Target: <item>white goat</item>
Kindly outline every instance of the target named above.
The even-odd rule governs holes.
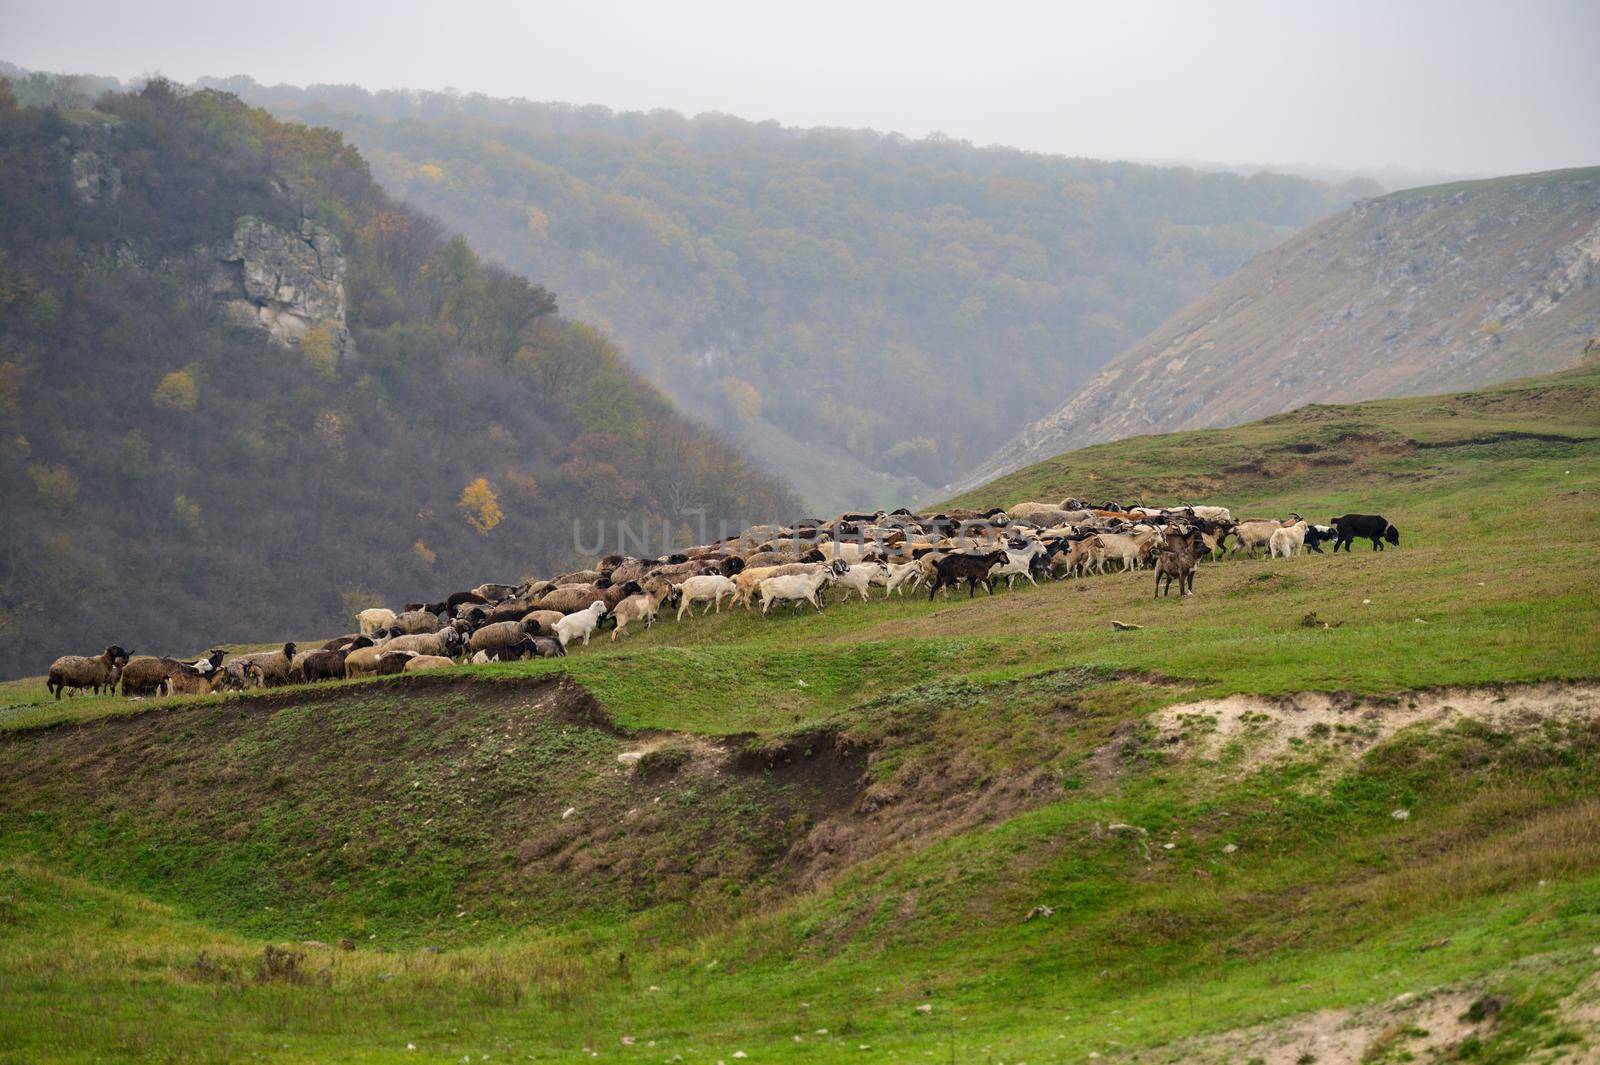
[[[1031,574],[1031,566],[1034,558],[1043,554],[1048,548],[1036,539],[1023,548],[1006,547],[1007,562],[991,571],[990,578],[1006,577],[1009,591],[1018,575],[1024,577],[1032,584],[1038,586]]]
[[[1101,565],[1106,558],[1121,560],[1123,564],[1123,572],[1139,568],[1146,546],[1154,543],[1158,536],[1154,529],[1147,527],[1139,527],[1130,533],[1099,533],[1096,538],[1099,542]]]
[[[564,649],[572,641],[581,637],[585,646],[588,646],[590,639],[607,611],[604,601],[595,600],[589,607],[565,616],[554,625],[554,633]]]
[[[837,577],[837,584],[847,589],[845,597],[848,598],[848,590],[856,590],[863,602],[868,601],[868,589],[875,580],[887,580],[889,569],[883,562],[859,562],[848,567],[845,572]]]
[[[914,591],[920,586],[925,575],[921,559],[914,559],[903,563],[889,566],[886,584],[885,599],[897,592],[903,596],[907,586]]]
[[[783,575],[766,578],[760,582],[759,588],[762,604],[762,615],[766,616],[772,602],[779,601],[809,602],[820,612],[822,607],[817,594],[837,577],[832,571],[824,569],[810,573]]]
[[[646,582],[645,591],[624,598],[612,612],[616,623],[610,638],[614,643],[619,635],[631,621],[642,620],[647,629],[652,626],[662,603],[670,597],[673,586],[665,580],[653,579]]]
[[[714,611],[720,612],[720,603],[724,597],[731,598],[737,594],[737,587],[734,581],[726,576],[712,574],[693,576],[685,579],[678,587],[681,593],[681,598],[677,613],[677,620],[681,620],[697,601],[707,603],[701,614]]]

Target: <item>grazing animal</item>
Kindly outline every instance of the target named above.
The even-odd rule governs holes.
[[[1235,543],[1230,552],[1230,557],[1242,548],[1246,550],[1250,557],[1255,558],[1257,549],[1270,547],[1271,535],[1285,524],[1275,519],[1259,519],[1240,522],[1234,529]]]
[[[938,591],[946,586],[959,586],[963,580],[967,583],[969,598],[973,596],[978,583],[983,583],[989,593],[993,595],[993,579],[990,572],[994,567],[1005,564],[1009,559],[1005,550],[995,550],[983,554],[953,553],[945,555],[935,563],[935,576],[929,592],[930,602]]]
[[[1359,538],[1371,539],[1373,550],[1383,551],[1385,542],[1398,547],[1401,537],[1397,528],[1378,515],[1349,514],[1331,519],[1338,536],[1334,547],[1335,554],[1342,546],[1348,554],[1352,540]]]
[[[1283,526],[1273,531],[1269,539],[1269,549],[1271,557],[1292,557],[1304,544],[1309,526],[1304,520],[1298,520],[1293,524]]]
[[[1091,568],[1096,572],[1102,572],[1104,553],[1104,546],[1098,536],[1090,536],[1072,542],[1065,555],[1065,568],[1068,573],[1077,576],[1086,575]]]
[[[342,679],[346,676],[345,663],[349,655],[358,648],[348,647],[340,649],[312,651],[299,658],[299,667],[303,681],[312,682],[321,680]]]
[[[506,621],[484,626],[473,633],[465,648],[468,652],[493,651],[498,648],[515,646],[540,633],[539,621],[525,618],[518,621]]]
[[[1170,594],[1170,588],[1174,578],[1179,582],[1180,598],[1193,593],[1194,570],[1205,547],[1203,539],[1197,529],[1190,529],[1184,532],[1167,533],[1154,561],[1155,579],[1155,597]],[[1161,587],[1165,578],[1165,590]]]
[[[616,622],[611,635],[613,643],[621,633],[631,621],[642,620],[647,628],[651,627],[663,602],[668,602],[676,594],[674,586],[667,579],[652,577],[646,581],[644,590],[621,601],[612,612]]]
[[[163,690],[167,676],[184,664],[171,657],[137,656],[129,659],[120,674],[121,692],[125,696],[157,694]]]
[[[413,652],[380,650],[374,655],[372,672],[379,676],[393,675],[403,672],[405,664],[417,655]]]
[[[359,612],[356,616],[359,631],[364,634],[370,635],[384,629],[390,628],[395,624],[397,616],[394,611],[384,608],[371,608]]]
[[[681,594],[676,620],[681,621],[686,611],[690,611],[694,604],[702,602],[706,604],[702,612],[720,612],[720,604],[724,598],[732,599],[738,590],[733,579],[720,574],[705,574],[686,578],[678,587]]]
[[[558,639],[548,636],[533,637],[533,654],[538,657],[547,658],[562,657],[566,655],[565,647]]]
[[[190,666],[180,663],[178,668],[174,670],[164,678],[163,687],[166,694],[208,694],[223,688],[229,681],[229,675],[226,671],[214,670],[208,673],[203,673]]]
[[[1159,533],[1148,527],[1140,527],[1132,532],[1105,532],[1097,535],[1099,564],[1102,569],[1107,558],[1121,561],[1123,573],[1140,567],[1148,550],[1159,539]]]
[[[875,580],[887,580],[889,573],[888,565],[880,561],[865,561],[850,565],[843,573],[838,575],[836,583],[846,589],[845,595],[848,599],[848,590],[855,590],[863,602],[869,601],[868,589]]]
[[[279,651],[263,652],[241,656],[246,661],[255,662],[261,673],[262,685],[266,687],[280,686],[291,682],[293,662],[296,652],[296,645],[292,642],[287,642]]]
[[[79,690],[91,688],[97,696],[103,687],[113,691],[132,653],[112,644],[98,656],[63,656],[52,663],[47,676],[47,688],[59,702],[63,688]]]
[[[1006,556],[1005,563],[992,572],[992,577],[996,579],[1005,576],[1009,590],[1018,576],[1025,577],[1031,584],[1038,585],[1032,574],[1035,560],[1044,556],[1048,549],[1042,542],[1034,541],[1021,548],[1008,546],[1004,549]]]
[[[798,609],[800,602],[809,602],[820,612],[823,608],[819,598],[819,592],[835,580],[837,575],[831,568],[821,568],[811,572],[779,575],[768,577],[760,581],[759,588],[763,617],[767,614],[772,603],[780,601],[793,601]]]
[[[447,658],[460,653],[465,643],[465,638],[460,630],[452,626],[445,626],[432,633],[418,634],[407,634],[393,638],[384,645],[385,650],[408,650],[418,654]]]
[[[435,631],[440,627],[442,610],[436,612],[421,608],[408,610],[396,616],[391,627],[399,629],[402,634],[421,634]]]
[[[1304,547],[1317,553],[1322,554],[1321,544],[1337,540],[1337,532],[1333,527],[1325,525],[1309,525],[1305,535]]]
[[[419,672],[449,667],[456,664],[451,657],[425,654],[417,654],[405,662],[402,669],[403,673]]]
[[[575,639],[581,638],[586,647],[602,619],[607,615],[608,611],[604,600],[595,600],[586,608],[566,615],[554,625],[554,634],[564,649]]]
[[[919,585],[925,574],[921,560],[914,559],[905,562],[888,566],[889,574],[886,584],[885,598],[897,593],[903,596],[907,585],[914,591]]]
[[[244,659],[237,658],[226,663],[221,667],[229,676],[229,687],[238,690],[263,686],[264,680],[260,668],[255,662]]]

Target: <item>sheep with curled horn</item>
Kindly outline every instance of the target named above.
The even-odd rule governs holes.
[[[58,701],[64,688],[71,688],[77,691],[92,689],[97,696],[102,687],[114,690],[122,671],[132,656],[132,652],[124,650],[119,645],[111,644],[98,656],[62,656],[53,662],[47,674],[47,688]]]

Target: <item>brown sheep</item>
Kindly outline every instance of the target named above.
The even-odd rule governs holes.
[[[288,642],[278,651],[256,653],[240,657],[244,660],[255,663],[261,672],[263,686],[269,687],[285,685],[291,682],[296,645],[292,642]]]
[[[413,652],[401,651],[389,651],[379,650],[374,658],[375,668],[371,671],[381,676],[394,675],[402,672],[406,663],[416,656]]]
[[[433,632],[440,628],[442,611],[435,612],[424,609],[413,609],[405,612],[397,616],[392,627],[399,629],[402,634],[419,634]]]
[[[564,616],[560,611],[542,610],[532,610],[525,614],[521,620],[531,620],[537,623],[540,632],[547,633],[552,632],[555,623]]]
[[[68,687],[78,690],[92,688],[97,696],[102,687],[114,690],[123,669],[133,654],[113,644],[96,656],[63,656],[52,663],[47,676],[47,688],[59,701],[63,689]]]
[[[346,676],[345,662],[350,653],[361,648],[348,647],[335,650],[320,650],[310,652],[299,658],[299,667],[304,681],[309,682],[333,679],[342,679]]]
[[[522,620],[500,622],[482,627],[473,633],[465,649],[469,652],[490,651],[513,646],[540,633],[540,627],[537,621]]]
[[[168,675],[183,665],[175,658],[151,656],[137,656],[130,659],[122,671],[120,678],[122,694],[126,696],[156,694],[161,691]]]

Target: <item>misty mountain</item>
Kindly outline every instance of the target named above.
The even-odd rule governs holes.
[[[362,149],[385,187],[466,235],[485,253],[561,292],[565,307],[613,332],[631,363],[684,408],[734,437],[759,461],[790,478],[815,509],[904,502],[964,471],[1089,378],[1103,363],[1175,310],[1296,229],[1377,190],[1370,183],[1326,184],[1266,173],[1245,176],[1057,157],[936,138],[916,141],[861,130],[793,129],[718,115],[614,113],[606,109],[435,93],[370,92],[350,86],[269,87],[232,77],[212,83],[277,112],[339,129]]]
[[[962,480],[963,489],[1064,450],[1139,434],[1233,424],[1304,405],[1469,389],[1506,378],[1548,372],[1572,365],[1600,330],[1600,167],[1414,189],[1364,201],[1267,252],[1116,358],[1062,406],[1026,429]]]

